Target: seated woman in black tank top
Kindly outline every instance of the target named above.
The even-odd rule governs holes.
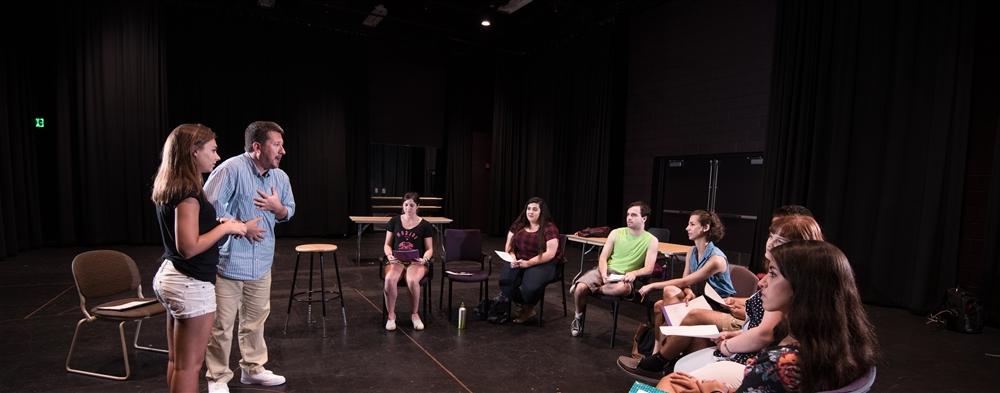
[[[405,272],[405,279],[411,295],[411,320],[415,330],[423,330],[424,326],[419,315],[420,293],[420,282],[427,273],[433,253],[433,227],[427,222],[417,215],[419,207],[419,195],[414,192],[407,192],[402,199],[402,215],[391,218],[386,227],[386,236],[383,248],[386,261],[384,280],[384,293],[388,318],[385,329],[392,332],[396,329],[395,312],[395,304],[398,293],[397,284]]]

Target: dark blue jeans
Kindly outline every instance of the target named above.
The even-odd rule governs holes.
[[[500,279],[500,285],[503,295],[517,303],[532,305],[538,302],[541,296],[542,291],[546,284],[554,278],[556,273],[556,263],[554,260],[546,263],[525,268],[511,268],[509,263],[503,263]]]

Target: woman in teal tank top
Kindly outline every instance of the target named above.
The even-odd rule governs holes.
[[[736,294],[729,273],[728,261],[724,253],[714,245],[714,242],[721,240],[725,233],[725,229],[716,213],[697,209],[690,215],[686,230],[688,237],[694,244],[688,256],[688,262],[681,277],[674,279],[649,284],[640,288],[639,293],[645,297],[651,291],[662,288],[662,300],[655,302],[653,315],[657,326],[664,325],[665,319],[660,311],[664,305],[690,301],[703,291],[705,281],[723,297],[729,297]],[[658,352],[660,341],[659,329],[653,331],[658,336],[653,350]]]
[[[730,276],[728,262],[724,252],[713,244],[723,238],[725,229],[716,213],[702,210],[696,210],[690,215],[686,230],[688,238],[695,243],[688,255],[688,262],[685,266],[683,274],[680,278],[653,283],[642,287],[639,293],[645,296],[651,291],[663,288],[663,305],[690,301],[703,291],[701,284],[707,282],[722,297],[734,296],[735,292]]]

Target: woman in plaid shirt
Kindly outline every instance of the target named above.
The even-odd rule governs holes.
[[[556,276],[556,265],[553,261],[557,255],[559,243],[559,230],[553,222],[546,201],[534,196],[526,202],[525,207],[510,227],[505,247],[505,251],[516,257],[513,262],[503,264],[500,280],[502,295],[520,305],[520,310],[513,319],[512,323],[522,323],[535,316],[534,306],[539,300],[544,286]]]

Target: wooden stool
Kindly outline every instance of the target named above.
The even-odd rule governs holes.
[[[338,247],[332,244],[303,244],[295,248],[297,254],[288,303],[284,331],[287,335],[287,327],[293,301],[307,303],[307,324],[313,324],[311,311],[313,302],[322,302],[322,313],[323,337],[326,337],[326,302],[335,298],[340,298],[343,320],[346,327],[346,308],[344,302],[338,261],[336,252]],[[308,290],[295,292],[300,258],[303,253],[308,253],[310,258],[309,281]],[[337,281],[337,290],[325,290],[324,254],[328,252],[333,252]],[[320,290],[313,290],[313,277],[314,257],[318,253],[320,257]],[[313,295],[319,293],[319,299],[314,299]]]

